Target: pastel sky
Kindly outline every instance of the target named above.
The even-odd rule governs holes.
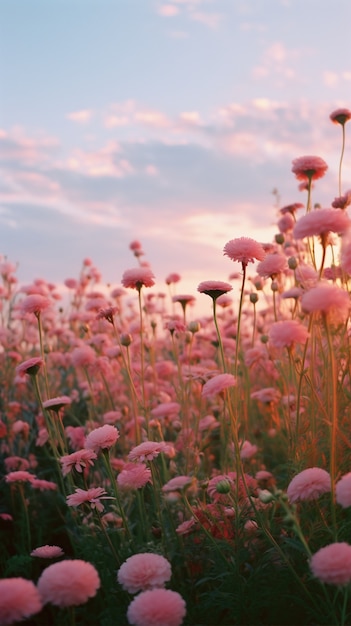
[[[315,190],[314,200],[328,207],[337,194],[337,172],[341,143],[341,129],[330,122],[329,114],[338,107],[351,107],[350,21],[351,5],[349,0],[0,0],[0,254],[19,265],[18,276],[24,283],[40,277],[56,283],[78,276],[83,258],[90,257],[107,283],[119,284],[124,270],[137,264],[129,249],[130,241],[140,240],[161,288],[169,272],[179,272],[184,281],[179,293],[195,292],[198,282],[211,279],[226,280],[237,267],[223,256],[223,245],[233,237],[250,236],[262,241],[272,241],[277,211],[273,188],[278,189],[280,206],[305,200],[290,169],[293,158],[307,154],[322,156],[330,168]],[[351,188],[351,143],[345,152],[344,189]]]

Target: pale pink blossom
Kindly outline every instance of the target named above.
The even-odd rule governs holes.
[[[103,499],[111,499],[106,495],[106,491],[100,487],[96,487],[85,490],[78,488],[75,489],[75,493],[68,495],[66,499],[68,506],[74,506],[76,507],[86,503],[89,503],[92,509],[95,509],[100,512],[104,511],[104,507],[101,501]]]
[[[307,183],[310,180],[315,180],[323,177],[328,168],[328,166],[323,159],[317,156],[303,156],[293,160],[292,172],[294,173],[297,179]]]
[[[27,296],[21,301],[20,305],[20,310],[22,314],[32,313],[38,316],[42,312],[50,307],[51,303],[50,299],[48,297],[38,294],[32,294]]]
[[[333,232],[339,234],[346,232],[350,226],[350,221],[346,212],[342,209],[326,208],[321,208],[310,212],[300,218],[295,225],[293,232],[294,239],[302,239],[306,237],[319,236],[323,235],[329,232]]]
[[[158,554],[148,553],[139,553],[130,557],[123,563],[118,571],[117,577],[118,581],[126,591],[133,594],[157,587],[164,587],[165,583],[169,581],[171,577],[171,566],[168,560],[164,557]]]
[[[282,320],[271,324],[268,332],[269,342],[271,346],[278,349],[283,348],[291,348],[296,343],[303,344],[307,341],[309,334],[305,326],[296,320]]]
[[[312,572],[314,576],[324,583],[341,586],[348,585],[351,581],[351,545],[345,542],[337,542],[328,545],[320,549],[311,557],[310,566]]]
[[[125,271],[122,277],[122,283],[124,287],[129,288],[133,288],[139,290],[144,286],[147,287],[152,287],[155,283],[154,279],[154,275],[150,268],[146,267],[139,267],[137,268],[133,268]]]
[[[243,266],[247,266],[249,262],[253,263],[257,260],[262,261],[265,256],[265,252],[263,246],[255,240],[248,237],[240,237],[228,241],[223,249],[224,255],[228,256],[231,260],[240,262]]]
[[[41,367],[43,366],[44,362],[41,357],[33,357],[26,360],[20,364],[16,368],[16,374],[20,376],[24,376],[26,374],[32,376],[36,375]]]
[[[295,224],[295,220],[292,214],[290,213],[286,213],[278,220],[277,225],[281,233],[287,233],[293,230]]]
[[[83,448],[85,440],[85,430],[83,426],[68,426],[64,429],[69,440],[71,447],[75,450],[79,450],[77,449]]]
[[[236,385],[236,381],[235,377],[231,374],[223,373],[215,376],[210,379],[203,385],[202,392],[202,397],[206,398],[210,398],[222,392],[227,388],[232,387]]]
[[[92,564],[88,562],[78,559],[73,560],[64,560],[53,564],[47,567],[42,573],[38,581],[37,587],[44,604],[50,603],[61,608],[85,604],[89,599],[95,596],[100,586],[100,580],[98,572]]]
[[[227,293],[232,290],[232,286],[228,283],[220,281],[208,280],[209,281],[204,281],[199,284],[197,290],[201,293],[208,295],[215,300],[222,295]]]
[[[166,453],[168,450],[168,445],[165,441],[157,442],[149,441],[145,441],[132,449],[129,453],[128,457],[130,461],[136,461],[141,462],[146,461],[150,461],[154,459],[162,452]]]
[[[74,367],[81,367],[85,368],[90,365],[94,364],[96,359],[96,355],[95,351],[91,347],[87,345],[82,345],[84,346],[77,347],[72,351],[71,356],[71,362]]]
[[[5,578],[0,580],[0,624],[3,626],[15,624],[27,618],[40,612],[43,604],[38,591],[34,583],[30,580],[19,577]]]
[[[316,287],[313,287],[303,294],[301,301],[302,310],[308,313],[321,313],[328,316],[328,319],[333,322],[338,323],[345,321],[349,315],[350,305],[349,293],[334,284],[320,282]]]
[[[64,555],[64,553],[61,547],[54,545],[43,545],[33,550],[30,554],[33,557],[48,559],[56,558],[60,557]]]
[[[194,481],[193,477],[185,475],[179,475],[169,480],[166,484],[164,484],[161,491],[165,493],[177,491],[181,491],[190,485]]]
[[[115,444],[119,437],[119,433],[118,429],[114,425],[106,424],[102,426],[95,429],[88,434],[86,438],[84,448],[92,450],[97,453],[102,450],[106,450],[111,448]]]
[[[259,401],[265,404],[278,403],[281,397],[281,394],[279,390],[273,387],[266,387],[251,393],[251,398]]]
[[[59,459],[62,466],[62,472],[64,477],[69,474],[73,468],[79,473],[82,473],[84,468],[95,465],[93,462],[97,457],[96,453],[92,450],[88,449],[81,449],[83,450],[78,450],[68,455],[63,456]]]
[[[47,490],[52,491],[56,491],[57,489],[57,485],[55,482],[46,480],[44,479],[34,478],[32,482],[31,483],[31,487],[40,490],[38,491],[43,491]]]
[[[304,470],[297,474],[291,481],[287,489],[287,494],[290,502],[293,503],[298,501],[313,500],[317,499],[324,494],[330,492],[331,488],[331,481],[330,474],[324,469],[316,467],[312,467]]]
[[[154,417],[158,417],[160,418],[170,416],[178,415],[180,410],[181,406],[178,402],[163,402],[158,405],[151,410],[151,415]]]
[[[28,470],[30,466],[28,460],[18,456],[10,456],[4,459],[4,463],[6,471],[7,472],[19,470]]]
[[[167,285],[178,283],[181,279],[181,276],[177,273],[171,273],[166,277],[165,281]]]
[[[194,517],[190,519],[185,521],[178,525],[176,529],[176,533],[180,535],[185,535],[190,533],[195,530],[194,526],[195,528],[197,526],[197,522]]]
[[[268,277],[273,278],[288,269],[287,259],[283,254],[277,253],[271,253],[266,255],[264,259],[257,265],[257,271],[258,275],[264,278]]]
[[[70,405],[72,401],[70,397],[65,395],[61,396],[58,396],[44,401],[42,406],[46,409],[51,409],[54,411],[58,411],[65,406]]]
[[[256,454],[258,450],[258,446],[254,444],[253,444],[247,440],[244,440],[240,445],[240,457],[243,461],[245,459],[250,459]]]
[[[23,482],[28,483],[32,483],[33,481],[36,477],[32,474],[27,471],[23,470],[19,470],[15,471],[12,471],[5,475],[5,478],[6,482],[10,483]]]
[[[145,591],[137,595],[128,607],[127,616],[129,623],[134,626],[181,626],[186,613],[186,605],[184,600],[181,595],[174,591],[167,589],[155,589]]]
[[[122,489],[129,490],[133,490],[143,488],[147,483],[151,483],[151,470],[145,464],[141,463],[126,463],[121,471],[117,477],[117,482],[118,486]]]
[[[341,505],[343,508],[347,508],[351,506],[351,472],[349,472],[341,477],[341,478],[336,484],[335,489],[336,499],[337,503]]]

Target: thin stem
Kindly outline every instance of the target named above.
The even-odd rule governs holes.
[[[220,352],[222,363],[223,371],[226,372],[226,366],[224,353],[223,344],[221,336],[219,329],[216,310],[216,298],[213,298],[213,314],[214,322],[216,330],[218,341]]]

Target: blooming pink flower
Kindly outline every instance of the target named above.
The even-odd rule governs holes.
[[[88,449],[84,449],[82,450],[78,450],[68,455],[63,456],[60,458],[60,462],[62,465],[62,471],[64,477],[74,468],[77,472],[81,473],[86,467],[93,466],[93,462],[97,457],[96,453],[92,450]]]
[[[343,195],[336,197],[332,203],[332,207],[337,208],[344,209],[351,204],[351,190],[347,190]]]
[[[56,558],[60,557],[64,555],[64,553],[61,547],[53,545],[45,545],[37,548],[33,550],[32,551],[30,555],[33,557],[44,558],[50,558],[48,559]]]
[[[171,492],[182,490],[193,482],[193,478],[190,476],[184,475],[180,475],[171,479],[165,484],[164,484],[162,488],[162,492],[166,493]]]
[[[18,456],[10,456],[4,459],[4,463],[6,471],[7,472],[18,470],[28,470],[30,466],[28,460]]]
[[[280,391],[272,387],[266,387],[251,393],[251,398],[259,401],[265,404],[278,403],[281,397]]]
[[[72,351],[71,356],[71,362],[74,367],[86,367],[95,363],[96,355],[95,351],[91,347],[87,345],[82,345],[84,346],[77,347]]]
[[[160,418],[169,416],[178,415],[180,410],[181,406],[178,402],[163,402],[158,405],[151,410],[151,415],[154,417],[160,417]]]
[[[64,396],[60,396],[49,399],[43,402],[43,407],[47,409],[51,409],[54,411],[58,411],[65,406],[70,405],[72,401],[70,397],[65,395]]]
[[[65,429],[66,434],[70,442],[71,447],[76,451],[84,446],[85,438],[85,431],[84,427],[80,426],[75,427],[71,426],[67,426]]]
[[[174,591],[166,589],[153,589],[142,592],[136,596],[128,607],[127,616],[129,623],[135,626],[181,626],[186,613],[186,605],[184,600],[181,595]]]
[[[334,110],[330,115],[330,119],[333,123],[343,125],[348,121],[351,119],[351,112],[349,109],[345,108],[341,108]]]
[[[295,220],[292,214],[288,212],[288,213],[285,214],[278,220],[277,225],[281,233],[286,233],[292,231],[295,224]]]
[[[18,471],[13,471],[8,473],[5,477],[6,482],[10,483],[21,482],[27,482],[32,483],[33,481],[36,477],[32,474],[27,471],[23,470],[16,470]]]
[[[124,287],[137,289],[139,291],[143,286],[148,287],[152,287],[155,283],[154,279],[154,275],[150,268],[146,267],[140,267],[131,269],[125,271],[122,277],[122,283]]]
[[[204,281],[199,284],[197,290],[201,293],[208,295],[215,300],[222,295],[232,290],[232,286],[228,283],[220,281],[208,280],[209,281]]]
[[[158,442],[149,441],[145,441],[132,449],[129,454],[128,457],[130,461],[135,461],[142,462],[146,460],[150,461],[154,459],[162,452],[167,453],[169,448],[168,444],[164,441]]]
[[[334,232],[340,234],[344,233],[350,226],[350,221],[346,212],[341,209],[327,208],[317,209],[301,217],[295,225],[293,232],[294,239],[302,239],[306,237],[319,236],[330,232]]]
[[[38,294],[32,294],[25,297],[20,304],[20,309],[21,313],[25,314],[30,313],[34,313],[37,317],[43,311],[50,307],[51,302],[49,298],[45,296]]]
[[[351,506],[351,471],[343,476],[336,484],[335,489],[336,499],[337,503],[341,505],[343,508],[347,508]]]
[[[245,459],[250,459],[256,454],[258,450],[258,446],[246,440],[241,443],[240,448],[240,458],[244,460]]]
[[[118,581],[126,591],[132,594],[157,587],[164,587],[165,583],[171,579],[171,566],[168,560],[161,555],[150,553],[139,553],[128,558],[122,565],[118,571],[117,577]]]
[[[331,480],[330,475],[327,471],[317,467],[313,467],[302,471],[295,476],[291,481],[287,489],[288,500],[293,503],[297,501],[310,500],[315,500],[325,493],[331,492]]]
[[[328,167],[324,160],[317,156],[303,156],[293,160],[293,164],[292,171],[295,175],[297,179],[306,182],[310,180],[315,180],[323,177]]]
[[[122,489],[131,490],[139,489],[145,486],[149,482],[151,482],[151,470],[145,464],[141,463],[126,463],[121,471],[117,477],[117,482],[118,486]]]
[[[256,241],[248,237],[239,237],[231,240],[227,242],[224,248],[224,255],[228,256],[231,260],[240,262],[244,267],[250,262],[254,263],[257,260],[262,261],[266,255],[262,245]]]
[[[103,450],[110,449],[115,443],[119,437],[119,433],[118,429],[114,425],[106,424],[102,426],[95,429],[88,434],[86,438],[84,448],[92,450],[97,453]]]
[[[103,499],[112,499],[104,494],[108,493],[101,487],[96,488],[91,488],[87,490],[83,490],[79,488],[76,488],[75,493],[68,495],[66,499],[68,506],[79,506],[85,503],[90,503],[92,509],[96,509],[100,512],[104,511],[104,507],[101,501]]]
[[[165,281],[167,285],[178,283],[181,279],[181,276],[177,273],[171,273],[166,277]]]
[[[266,255],[264,259],[257,265],[257,271],[258,275],[264,278],[269,277],[273,278],[284,271],[288,268],[287,260],[285,256],[279,253],[271,253]]]
[[[34,583],[30,580],[18,577],[6,578],[0,580],[0,624],[4,626],[14,624],[19,622],[41,611],[42,607],[42,602],[38,591]]]
[[[307,329],[299,322],[295,320],[283,320],[271,324],[268,334],[270,344],[275,348],[291,348],[296,343],[305,344],[309,335]]]
[[[203,385],[202,392],[202,397],[212,397],[220,393],[228,388],[236,385],[236,380],[234,376],[230,374],[224,373],[223,374],[219,374],[210,379]]]
[[[310,567],[314,576],[324,583],[335,585],[348,585],[351,581],[351,545],[345,542],[338,542],[328,545],[317,551],[312,557],[310,561]]]
[[[191,532],[196,529],[194,528],[197,524],[197,523],[194,517],[190,519],[185,521],[178,525],[176,529],[176,533],[180,535],[185,535],[191,533]]]
[[[44,603],[50,603],[61,608],[80,605],[86,603],[91,598],[95,596],[100,586],[100,579],[97,571],[91,563],[77,559],[75,560],[65,560],[52,564],[45,569],[39,578],[37,586],[40,594]]]
[[[26,374],[32,376],[36,375],[41,367],[45,363],[41,357],[33,357],[28,359],[20,364],[16,367],[16,374],[20,376],[24,376]]]
[[[39,490],[42,491],[48,490],[55,491],[57,490],[57,485],[55,482],[42,479],[34,478],[31,482],[31,487]]]
[[[335,284],[325,283],[319,283],[317,286],[310,289],[302,295],[301,304],[303,310],[308,313],[313,313],[318,312],[327,315],[329,320],[338,323],[347,319],[350,307],[350,303],[349,294]]]

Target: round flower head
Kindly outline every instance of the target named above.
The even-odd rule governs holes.
[[[58,411],[65,406],[70,405],[72,401],[70,397],[69,397],[65,395],[49,399],[43,402],[43,407],[47,409],[50,409],[57,412]]]
[[[2,626],[15,624],[41,611],[42,607],[42,602],[38,591],[35,585],[32,581],[19,577],[0,579],[0,623]]]
[[[25,297],[20,304],[20,309],[23,314],[29,313],[33,313],[38,317],[40,313],[50,307],[50,299],[45,296],[38,294],[32,294]]]
[[[201,293],[208,295],[215,300],[220,296],[232,290],[232,286],[228,283],[220,281],[212,281],[210,280],[208,281],[201,282],[198,286],[197,290]]]
[[[287,348],[291,348],[296,343],[304,344],[309,336],[307,329],[302,324],[295,320],[283,320],[271,324],[268,334],[270,345],[278,349],[286,347]]]
[[[310,567],[314,576],[324,583],[335,585],[348,585],[351,581],[351,546],[345,542],[336,542],[320,549],[313,555],[310,561]]]
[[[324,176],[325,173],[328,168],[328,166],[323,159],[317,156],[303,156],[293,160],[292,172],[293,172],[298,180],[305,182],[313,179],[314,180],[318,179]]]
[[[331,488],[331,479],[329,474],[327,471],[317,467],[313,467],[302,471],[292,479],[287,489],[287,494],[290,502],[293,503],[298,501],[313,500],[317,499],[324,494],[330,492]]]
[[[16,372],[19,376],[23,376],[26,374],[31,376],[35,376],[43,365],[45,363],[41,357],[33,357],[28,359],[20,364],[16,367]]]
[[[220,393],[228,388],[236,385],[236,380],[234,376],[230,374],[224,373],[215,376],[209,380],[203,385],[202,392],[202,397],[212,397]]]
[[[264,259],[259,263],[257,267],[257,271],[258,275],[264,278],[273,278],[288,268],[287,260],[285,256],[279,253],[271,253],[266,255]]]
[[[146,460],[150,461],[157,457],[161,452],[165,452],[168,450],[168,446],[165,442],[161,442],[145,441],[132,449],[129,454],[128,457],[130,461],[135,461],[142,462]]]
[[[33,557],[35,557],[47,559],[51,559],[60,557],[64,555],[64,553],[61,547],[53,545],[44,545],[32,550],[31,555]]]
[[[96,453],[102,450],[106,450],[111,448],[115,443],[119,437],[119,433],[118,429],[114,425],[106,424],[102,426],[95,429],[88,434],[86,438],[84,448],[92,450]]]
[[[141,267],[130,269],[125,271],[122,277],[122,283],[124,287],[137,289],[138,291],[143,287],[141,286],[150,287],[155,284],[154,275],[150,268],[146,267]]]
[[[342,125],[342,126],[346,125],[344,124],[351,119],[351,112],[349,109],[345,108],[341,108],[334,110],[330,115],[330,119],[333,123]]]
[[[348,317],[350,306],[349,294],[335,284],[325,283],[320,283],[303,294],[301,301],[301,305],[303,310],[308,313],[314,313],[318,312],[328,316],[329,321],[337,323],[344,321]]]
[[[160,587],[164,587],[165,583],[169,581],[171,577],[171,566],[168,560],[161,555],[150,553],[139,553],[128,558],[122,565],[118,571],[117,577],[118,581],[127,592],[134,594],[149,589]]]
[[[302,239],[306,237],[320,236],[329,232],[340,234],[344,233],[350,226],[350,221],[346,212],[341,209],[326,208],[324,209],[317,209],[301,217],[296,224],[293,231],[293,235],[295,239]]]
[[[166,589],[152,589],[141,593],[136,596],[128,607],[127,616],[129,623],[134,626],[181,626],[186,613],[186,605],[184,600],[181,595],[174,591]]]
[[[86,467],[93,466],[93,462],[97,457],[96,453],[92,450],[86,449],[78,450],[68,455],[63,456],[59,459],[62,466],[62,472],[64,477],[69,474],[73,468],[79,473],[82,473]]]
[[[83,345],[75,348],[71,354],[71,362],[74,367],[86,367],[95,363],[96,359],[96,354],[93,348],[87,345]]]
[[[77,606],[86,603],[91,598],[95,596],[100,586],[100,579],[97,571],[91,563],[79,559],[75,560],[66,560],[55,563],[47,567],[40,576],[37,586],[44,604],[49,603],[59,607],[64,607]]]
[[[228,241],[224,247],[224,255],[228,256],[231,260],[240,262],[245,267],[250,261],[252,264],[256,260],[262,261],[265,256],[265,252],[263,246],[256,241],[248,237],[240,237]]]
[[[343,476],[336,484],[335,489],[336,499],[337,503],[341,505],[343,508],[347,508],[351,506],[351,471]]]
[[[151,482],[151,470],[145,464],[141,463],[126,463],[123,468],[121,472],[117,475],[117,482],[118,486],[122,489],[129,490],[133,490],[143,488],[147,483]]]

